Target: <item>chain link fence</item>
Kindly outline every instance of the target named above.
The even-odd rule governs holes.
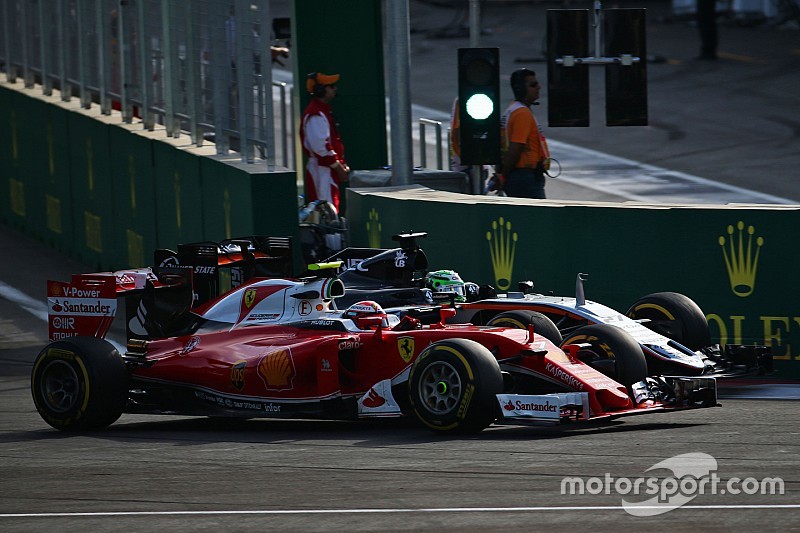
[[[272,19],[268,0],[0,0],[0,70],[4,70],[10,83],[21,80],[27,88],[39,88],[48,95],[58,90],[63,101],[79,98],[83,107],[97,106],[106,115],[117,109],[125,122],[140,121],[147,130],[162,126],[167,136],[176,137],[186,133],[198,147],[205,141],[214,142],[218,153],[239,152],[243,161],[295,168],[294,131],[287,117],[291,116],[291,94],[284,83],[273,82],[271,47],[287,44],[286,19]]]

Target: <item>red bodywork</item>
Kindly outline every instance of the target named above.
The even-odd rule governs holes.
[[[209,320],[200,315],[190,333],[152,339],[132,340],[124,356],[131,378],[129,411],[194,414],[208,414],[222,409],[228,414],[247,416],[325,415],[340,418],[375,416],[361,412],[387,401],[378,393],[386,387],[403,386],[416,359],[430,344],[450,339],[468,339],[483,345],[496,357],[501,369],[521,385],[506,389],[511,393],[531,394],[530,382],[536,382],[535,393],[568,392],[586,393],[589,409],[584,418],[638,413],[664,409],[668,405],[650,400],[635,404],[626,387],[575,358],[579,346],[558,347],[532,330],[445,323],[457,313],[454,309],[437,309],[438,321],[424,326],[408,317],[392,328],[373,323],[375,329],[359,329],[352,320],[342,318],[342,312],[323,309],[318,315],[284,324],[245,323],[241,321],[241,305],[256,306],[258,291],[232,290],[202,308],[209,309],[227,297],[235,314],[228,321]],[[75,276],[70,284],[49,282],[50,326],[67,324],[66,311],[81,311],[73,305],[80,302],[92,310],[104,302],[116,302],[114,294],[136,292],[147,283],[158,284],[149,270],[112,274]],[[104,337],[116,310],[116,305],[104,317],[76,315],[71,331],[60,333]],[[65,312],[57,296],[78,295],[84,302],[71,301]],[[322,414],[330,400],[350,400],[344,408],[340,405]],[[385,416],[402,415],[400,407]],[[251,281],[249,286],[257,287],[258,281]]]
[[[629,410],[635,408],[624,387],[590,367],[570,357],[545,338],[523,330],[489,327],[444,325],[438,324],[415,330],[398,331],[381,328],[373,331],[338,331],[334,329],[350,321],[320,319],[309,322],[310,329],[288,325],[256,326],[147,342],[146,360],[151,363],[134,369],[133,378],[196,388],[210,393],[209,400],[224,397],[281,403],[314,402],[341,397],[361,397],[380,381],[399,378],[427,346],[436,341],[455,338],[473,339],[495,353],[502,366],[551,382],[555,391],[563,389],[588,393],[592,415]],[[504,364],[503,359],[522,355],[511,362]]]

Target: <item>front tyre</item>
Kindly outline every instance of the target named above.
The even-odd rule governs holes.
[[[543,314],[538,312],[525,310],[515,310],[503,312],[497,315],[488,321],[487,325],[491,326],[506,327],[521,329],[527,329],[528,325],[533,325],[535,333],[543,336],[552,342],[557,346],[561,344],[562,340],[562,336],[557,327],[550,318]]]
[[[497,418],[497,402],[496,395],[502,392],[503,382],[499,365],[490,351],[477,342],[465,339],[449,339],[432,344],[422,352],[413,365],[409,379],[409,398],[417,418],[432,431],[444,433],[469,433],[478,432],[490,425]]]
[[[605,324],[585,326],[576,330],[564,338],[562,346],[569,344],[582,344],[587,345],[578,351],[577,357],[597,370],[607,375],[619,383],[628,387],[645,379],[648,375],[647,361],[640,346],[636,340],[620,328]]]
[[[125,364],[117,350],[105,340],[93,337],[75,337],[69,339],[51,343],[40,352],[35,361],[31,378],[31,389],[34,402],[38,412],[46,422],[56,429],[64,431],[77,431],[103,428],[111,424],[119,418],[127,402],[128,374]]]
[[[695,302],[683,294],[671,292],[661,292],[645,296],[636,301],[627,311],[626,315],[635,320],[647,319],[644,326],[695,351],[711,344],[708,322],[703,312]]]

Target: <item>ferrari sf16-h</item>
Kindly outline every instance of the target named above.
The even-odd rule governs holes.
[[[251,277],[200,304],[192,266],[180,265],[125,270],[120,272],[74,275],[70,282],[48,281],[48,300],[51,341],[36,358],[30,383],[37,411],[52,427],[66,431],[102,429],[126,413],[252,418],[263,417],[341,419],[412,416],[436,432],[476,432],[496,422],[560,423],[716,406],[716,383],[712,377],[650,377],[640,346],[616,327],[600,326],[595,332],[612,351],[619,368],[619,379],[612,379],[579,359],[583,344],[557,345],[530,327],[525,329],[447,323],[457,310],[433,306],[407,307],[401,317],[386,313],[374,300],[359,301],[342,310],[335,308],[334,299],[345,296],[344,283],[320,270],[321,275],[297,279]],[[271,256],[251,240],[216,248],[213,262],[254,272],[253,262],[271,262]],[[120,351],[105,338],[117,311],[118,298],[125,301],[127,346]]]

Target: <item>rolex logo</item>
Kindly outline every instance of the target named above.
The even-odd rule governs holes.
[[[499,289],[506,290],[511,286],[511,280],[514,262],[514,257],[518,236],[516,232],[512,233],[510,221],[505,221],[502,217],[492,223],[492,231],[487,231],[486,236],[489,246],[492,263],[496,284]]]
[[[753,293],[760,250],[764,243],[764,238],[760,236],[754,239],[755,228],[751,225],[747,227],[747,237],[744,236],[745,223],[739,220],[735,230],[733,224],[727,227],[728,237],[720,236],[718,240],[722,250],[732,291],[738,296],[746,297]]]
[[[380,248],[381,242],[381,234],[382,226],[379,220],[378,212],[373,207],[368,214],[368,220],[366,224],[369,244],[371,248]]]

